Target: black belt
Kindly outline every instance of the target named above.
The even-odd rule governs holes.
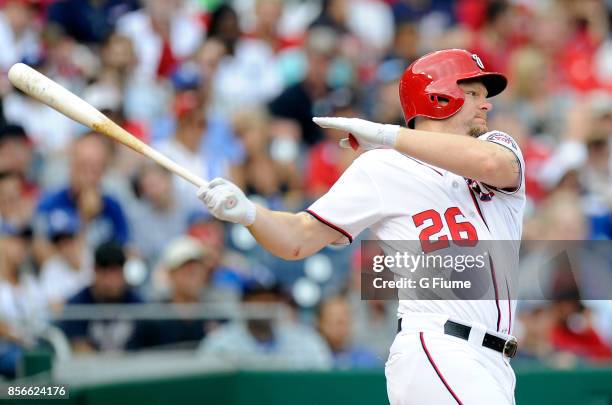
[[[517,351],[518,344],[516,338],[512,337],[507,340],[491,334],[485,333],[482,345],[484,347],[494,350],[503,354],[509,358],[513,358]],[[471,330],[470,326],[465,325],[449,320],[444,325],[444,333],[467,341]],[[401,330],[401,317],[398,321],[398,334]]]

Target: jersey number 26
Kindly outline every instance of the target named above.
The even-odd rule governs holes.
[[[445,235],[439,236],[437,240],[430,240],[431,236],[442,231],[444,224],[441,214],[433,209],[430,209],[414,215],[412,218],[414,223],[417,228],[421,227],[425,222],[430,220],[431,224],[422,229],[419,235],[419,239],[424,253],[428,253],[433,251],[450,247],[449,236]],[[458,207],[450,207],[444,213],[444,219],[450,232],[450,236],[455,243],[460,246],[471,247],[476,245],[478,241],[478,236],[475,227],[469,222],[457,222],[457,217],[465,217]]]

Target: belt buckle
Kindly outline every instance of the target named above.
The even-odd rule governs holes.
[[[518,347],[518,342],[516,338],[512,336],[507,340],[506,341],[503,348],[503,353],[506,357],[511,358],[513,358],[516,354]]]

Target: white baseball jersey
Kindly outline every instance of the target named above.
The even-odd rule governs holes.
[[[520,241],[525,200],[524,161],[520,150],[512,137],[499,131],[491,131],[477,138],[482,141],[493,142],[508,148],[517,156],[520,163],[520,186],[514,190],[500,190],[462,177],[453,173],[425,163],[391,149],[378,149],[366,152],[356,159],[327,193],[309,207],[308,213],[345,235],[338,243],[350,242],[365,229],[369,228],[377,240],[421,241],[422,246],[429,244],[435,247],[440,241],[454,240],[458,232],[449,227],[449,221],[461,224],[468,222],[472,225],[469,229],[476,232],[477,240]],[[459,320],[480,322],[490,329],[503,333],[511,333],[515,317],[516,296],[505,275],[495,275],[493,269],[491,279],[495,292],[495,300],[404,300],[400,290],[398,316],[408,313],[440,313]],[[510,254],[518,258],[518,243],[515,244]]]

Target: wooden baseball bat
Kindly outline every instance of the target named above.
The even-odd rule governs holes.
[[[8,76],[11,83],[25,93],[76,121],[123,144],[137,152],[142,154],[153,160],[170,171],[182,177],[198,187],[205,186],[207,182],[141,141],[107,117],[98,110],[73,93],[34,69],[22,63],[16,63],[9,69]]]

